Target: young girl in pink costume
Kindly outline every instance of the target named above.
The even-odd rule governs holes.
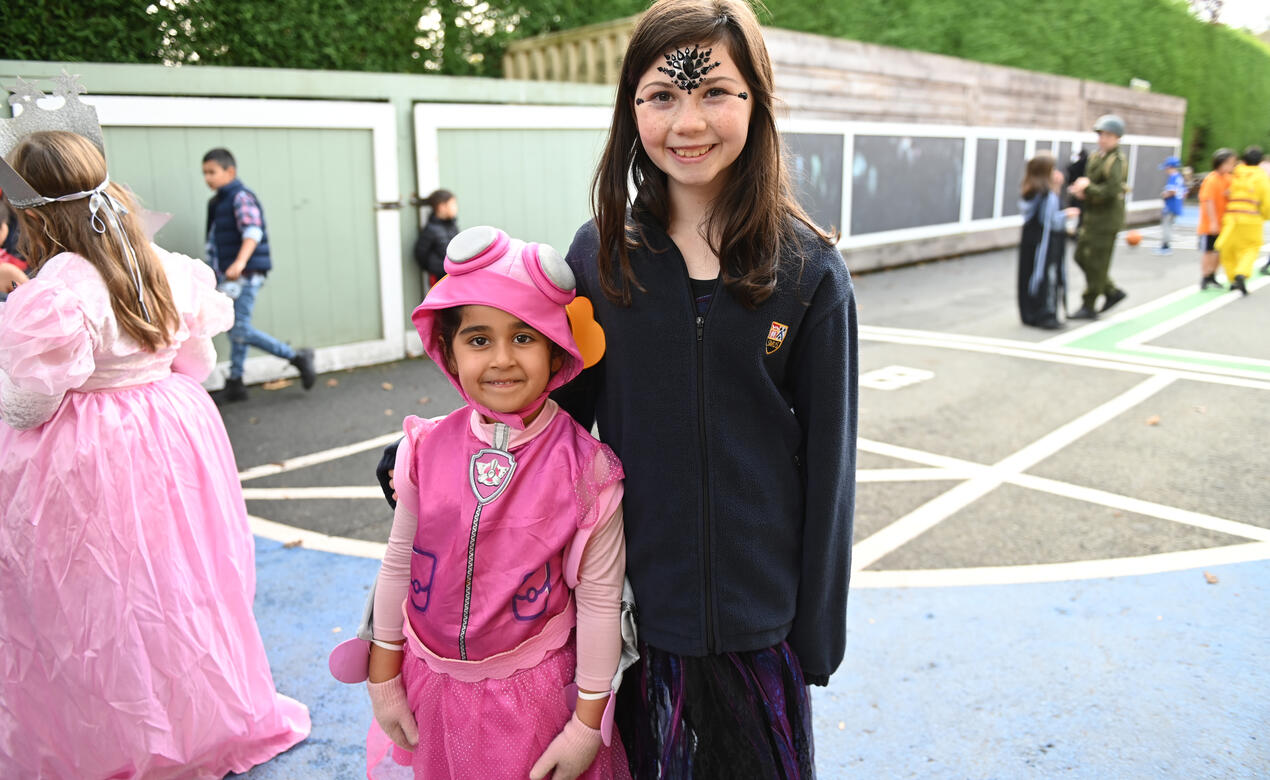
[[[249,769],[305,739],[311,726],[305,706],[276,692],[252,610],[255,579],[253,545],[230,443],[215,407],[200,384],[216,363],[211,337],[233,325],[232,302],[215,291],[213,274],[204,263],[154,247],[145,239],[128,193],[109,181],[102,152],[84,135],[61,131],[27,134],[0,169],[9,199],[21,210],[23,249],[38,277],[10,293],[0,315],[0,648],[0,778],[215,778]]]
[[[392,531],[375,591],[368,688],[377,723],[398,747],[398,762],[409,762],[418,778],[628,778],[625,753],[612,728],[612,683],[621,652],[620,615],[624,569],[621,466],[611,452],[546,397],[580,372],[584,362],[565,309],[574,296],[574,278],[563,258],[550,247],[514,240],[492,227],[465,230],[449,243],[443,277],[412,315],[425,349],[469,404],[442,419],[407,418],[394,472],[398,498]]]

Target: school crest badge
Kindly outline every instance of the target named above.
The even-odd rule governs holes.
[[[500,496],[512,479],[516,466],[515,458],[508,452],[502,450],[486,448],[479,451],[471,458],[469,472],[470,485],[479,504],[484,505],[492,502]]]
[[[780,348],[788,333],[788,326],[779,322],[773,321],[769,330],[766,342],[766,354],[771,355]]]

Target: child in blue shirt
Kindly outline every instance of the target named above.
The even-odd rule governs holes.
[[[1177,217],[1182,215],[1184,201],[1187,191],[1185,180],[1180,171],[1181,161],[1177,156],[1169,156],[1158,168],[1167,172],[1167,180],[1162,195],[1164,202],[1161,218],[1161,244],[1154,254],[1163,255],[1171,254],[1170,243],[1173,225]]]

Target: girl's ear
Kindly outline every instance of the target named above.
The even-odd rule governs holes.
[[[561,348],[553,343],[552,347],[550,367],[552,376],[562,369],[567,353]]]

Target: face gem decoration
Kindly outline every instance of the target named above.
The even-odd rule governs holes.
[[[699,47],[695,45],[691,50],[677,49],[672,53],[663,55],[667,63],[667,67],[658,67],[657,70],[669,76],[678,87],[689,94],[696,88],[700,86],[705,77],[710,71],[719,66],[719,62],[709,62],[712,48],[699,53]]]
[[[744,100],[748,99],[748,93],[744,92],[741,92],[737,95],[740,99]]]
[[[638,106],[643,104],[647,101],[641,98],[637,98],[635,101],[635,105]]]

